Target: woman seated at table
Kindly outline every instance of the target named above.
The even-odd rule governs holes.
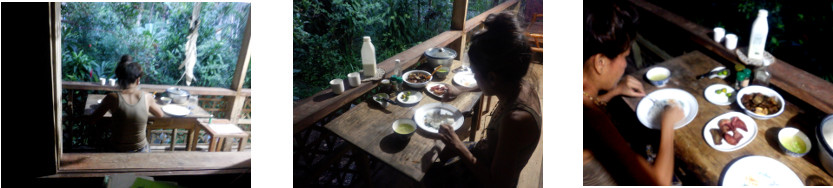
[[[146,138],[146,128],[149,114],[151,113],[157,117],[163,117],[163,113],[159,106],[154,102],[153,95],[142,91],[138,88],[143,72],[142,67],[137,63],[132,62],[132,58],[125,54],[121,59],[116,68],[115,73],[121,91],[110,93],[102,100],[101,104],[95,111],[93,115],[93,122],[104,115],[106,112],[110,111],[113,118],[111,145],[113,151],[120,152],[149,152],[149,145]]]
[[[585,186],[600,183],[614,183],[605,181],[612,177],[615,183],[623,185],[668,185],[672,182],[674,161],[673,152],[674,124],[684,117],[682,111],[678,106],[668,106],[662,113],[660,147],[653,166],[630,148],[628,143],[619,132],[606,111],[605,105],[613,96],[622,95],[633,97],[640,97],[645,95],[640,81],[630,76],[621,77],[627,65],[626,58],[630,53],[630,47],[635,37],[637,16],[634,8],[622,6],[618,3],[608,1],[603,3],[595,3],[591,6],[586,6],[584,18],[583,88],[584,94],[583,104],[584,128],[583,133]],[[608,91],[604,96],[598,96],[601,90]]]
[[[468,146],[461,141],[451,126],[442,124],[439,132],[445,145],[443,155],[452,154],[460,157],[453,165],[442,167],[444,175],[445,180],[438,180],[437,184],[480,187],[486,186],[505,187],[516,187],[521,171],[529,160],[539,141],[541,130],[540,100],[534,84],[524,80],[530,66],[531,56],[530,47],[516,18],[512,13],[490,14],[484,22],[485,31],[477,34],[472,37],[468,54],[470,58],[471,69],[475,74],[475,78],[484,95],[498,97],[499,101],[491,116],[492,118],[488,126],[486,138]],[[453,89],[446,100],[459,93],[457,89]]]

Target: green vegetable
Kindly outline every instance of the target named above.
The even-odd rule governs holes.
[[[731,97],[732,95],[732,93],[726,93],[726,94],[727,97]]]

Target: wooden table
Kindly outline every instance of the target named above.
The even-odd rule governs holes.
[[[184,129],[188,130],[188,138],[186,141],[186,151],[193,151],[199,138],[200,137],[195,136],[199,130],[197,118],[206,118],[211,117],[211,114],[206,111],[197,104],[188,102],[185,106],[191,107],[191,113],[182,117],[167,116],[159,118],[149,114],[147,130],[148,138],[150,134],[149,130],[160,129],[173,129],[173,134],[176,135],[178,129]],[[92,115],[99,105],[98,101],[104,98],[107,95],[95,94],[88,94],[85,106],[84,115]],[[171,150],[173,151],[175,143],[175,136],[173,136],[171,144]],[[112,117],[109,111],[103,117]]]
[[[407,142],[397,141],[391,126],[396,119],[413,119],[415,110],[426,104],[439,103],[438,99],[429,93],[422,89],[415,89],[423,92],[424,98],[417,104],[410,106],[402,106],[395,104],[390,104],[387,108],[383,109],[373,101],[369,100],[361,103],[323,126],[342,138],[365,151],[417,181],[421,180],[444,146],[438,135],[418,129]],[[452,105],[465,113],[472,110],[478,100],[482,96],[482,92],[467,92],[460,95],[448,104]],[[454,73],[450,71],[446,78],[440,82],[452,84]],[[461,62],[454,61],[451,68],[453,70],[461,66]],[[466,130],[461,128],[457,130],[458,134]],[[403,87],[410,90],[407,86]]]
[[[696,118],[684,127],[676,130],[674,140],[674,153],[676,158],[684,163],[688,171],[692,173],[702,182],[707,185],[718,185],[722,174],[733,161],[741,157],[752,155],[765,156],[780,161],[794,171],[805,184],[820,184],[831,185],[833,178],[829,175],[819,166],[817,153],[811,151],[810,153],[801,158],[788,156],[781,151],[777,138],[777,131],[785,127],[795,127],[800,129],[812,139],[812,130],[821,120],[807,120],[817,124],[801,123],[807,117],[801,116],[805,113],[798,107],[787,101],[784,112],[779,116],[766,120],[754,119],[758,126],[758,133],[751,143],[738,150],[730,152],[723,152],[713,149],[707,144],[703,135],[704,125],[717,116],[732,111],[743,112],[736,103],[726,106],[718,106],[707,101],[703,95],[705,88],[712,84],[719,83],[733,85],[721,79],[705,79],[695,80],[696,76],[707,72],[715,67],[722,65],[699,51],[695,51],[656,65],[670,69],[672,77],[664,88],[676,88],[684,90],[695,96],[699,106]],[[653,67],[649,67],[631,74],[642,81],[646,93],[650,93],[655,90],[660,89],[650,84],[645,78],[644,74]],[[642,98],[623,97],[624,101],[635,111],[637,105]],[[818,150],[814,143],[813,150]]]
[[[202,118],[198,120],[199,129],[200,128],[207,131],[205,132],[211,136],[211,138],[209,141],[209,152],[219,151],[222,146],[222,148],[229,147],[224,140],[227,138],[240,138],[240,142],[238,147],[238,151],[243,151],[247,142],[249,134],[241,129],[236,124],[232,124],[228,119],[213,119],[209,125],[209,119]],[[222,143],[223,145],[217,145]]]

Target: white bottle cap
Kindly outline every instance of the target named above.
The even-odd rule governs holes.
[[[765,9],[760,9],[758,15],[759,16],[767,17],[768,15],[768,11]]]
[[[369,36],[364,36],[363,39],[364,42],[370,42],[371,40]]]
[[[400,59],[395,59],[395,62],[398,64],[401,62]]]

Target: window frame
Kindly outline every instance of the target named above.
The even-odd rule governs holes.
[[[100,158],[125,161],[122,166],[141,166],[144,162],[137,162],[128,158],[135,157],[135,153],[79,153],[63,154],[62,106],[61,95],[64,83],[62,79],[61,18],[61,2],[49,2],[50,34],[50,50],[52,83],[53,120],[55,141],[54,146],[54,161],[55,167],[53,175],[45,176],[47,178],[78,177],[99,177],[114,173],[135,173],[141,175],[188,175],[211,174],[244,173],[250,172],[251,162],[251,152],[185,152],[145,153],[137,155],[145,155],[153,159],[154,163],[182,164],[187,167],[176,166],[157,168],[121,168],[114,166],[102,168],[100,164],[97,169],[89,168],[90,169],[81,168],[69,169],[62,167],[62,159],[73,158],[82,159],[77,161],[66,161],[65,165],[74,164],[82,164],[89,159]],[[247,97],[251,95],[251,88],[243,88],[251,56],[250,46],[251,30],[251,4],[250,4],[245,28],[234,75],[230,88],[214,87],[192,87],[205,90],[231,90],[231,92],[224,92],[226,96],[233,96],[228,100],[231,104],[228,109],[232,123],[238,123],[241,110]],[[221,160],[217,157],[232,158],[236,161],[230,162],[226,161],[221,164],[235,164],[230,166],[213,166],[207,165],[194,167],[195,162],[188,163],[187,161],[201,161],[192,159],[178,161],[177,158],[192,157],[208,160]],[[250,120],[242,120],[250,123]]]

